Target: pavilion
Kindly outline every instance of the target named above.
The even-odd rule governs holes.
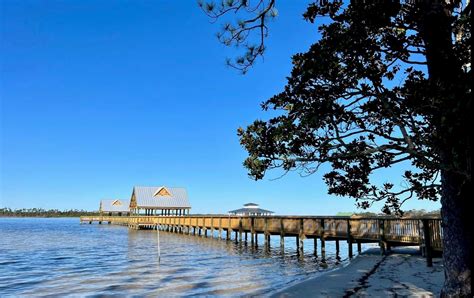
[[[129,201],[127,200],[122,200],[116,199],[114,200],[101,200],[100,203],[99,212],[101,216],[106,215],[113,216],[111,215],[120,216],[128,216],[130,213],[129,205]]]
[[[243,208],[238,209],[230,211],[229,210],[229,214],[235,215],[250,216],[267,216],[272,214],[275,212],[259,208],[259,205],[254,203],[246,203],[248,204],[244,204]]]
[[[185,188],[160,186],[147,187],[141,186],[134,186],[130,202],[130,210],[132,215],[141,215],[180,216],[188,214],[191,208],[188,198],[187,192]]]

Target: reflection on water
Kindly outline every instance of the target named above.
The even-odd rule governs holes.
[[[317,275],[323,269],[313,254],[313,240],[305,240],[305,256],[298,256],[295,246],[295,239],[289,237],[285,242],[285,252],[280,251],[279,237],[272,237],[270,250],[261,245],[257,248],[247,245],[230,241],[186,235],[160,232],[161,252],[161,262],[158,264],[157,249],[157,231],[145,230],[130,230],[125,227],[109,225],[79,225],[79,219],[14,219],[0,218],[0,295],[113,295],[223,295],[265,294],[280,289],[296,281]],[[333,268],[341,263],[335,259],[333,242],[326,242],[328,268]],[[346,261],[346,246],[341,241],[341,254],[342,262]]]

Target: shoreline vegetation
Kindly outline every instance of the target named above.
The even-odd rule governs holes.
[[[440,295],[444,279],[444,271],[442,258],[433,258],[433,267],[427,267],[425,261],[417,248],[411,247],[394,248],[390,254],[382,256],[376,248],[369,249],[349,262],[346,266],[332,270],[323,274],[295,284],[274,293],[271,297],[334,297],[367,296],[380,297],[391,296],[414,297],[435,297]]]
[[[90,211],[74,209],[64,210],[53,209],[31,208],[14,209],[8,208],[0,208],[0,217],[43,217],[47,218],[60,217],[70,217],[91,216],[95,216],[99,215],[99,211]]]
[[[92,216],[98,216],[100,215],[99,211],[89,211],[81,209],[74,209],[64,210],[54,209],[32,208],[10,209],[12,208],[0,208],[0,217],[69,217]],[[431,216],[440,217],[440,210],[428,211],[421,209],[419,210],[411,210],[404,212],[403,217],[416,217]],[[385,214],[376,213],[370,212],[363,212],[359,213],[351,212],[339,212],[334,216],[360,216],[367,217],[388,216]],[[191,214],[194,215],[204,215],[202,214]]]

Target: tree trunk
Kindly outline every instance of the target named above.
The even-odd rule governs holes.
[[[445,283],[442,292],[442,296],[467,296],[471,297],[472,292],[471,288],[472,256],[473,251],[471,227],[473,223],[470,221],[471,213],[471,209],[468,202],[471,198],[471,194],[472,184],[465,182],[465,177],[452,173],[446,172],[442,172],[442,197],[441,201],[442,205],[443,237],[443,255],[445,271]]]
[[[446,297],[455,296],[471,296],[472,246],[471,222],[469,220],[471,209],[468,202],[472,197],[471,162],[471,132],[468,127],[472,119],[470,115],[470,108],[471,96],[469,91],[459,83],[463,77],[462,68],[453,51],[453,27],[452,20],[453,6],[441,1],[419,2],[421,15],[419,22],[420,32],[425,43],[429,77],[432,87],[436,90],[433,104],[436,108],[431,120],[434,131],[434,146],[438,152],[442,166],[441,175],[442,191],[441,195],[443,230],[443,253],[445,272],[445,282],[441,295]]]

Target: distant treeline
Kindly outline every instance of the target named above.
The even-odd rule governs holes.
[[[425,209],[421,209],[419,210],[412,210],[404,211],[403,213],[403,217],[418,217],[429,216],[438,217],[441,215],[440,210],[429,211],[423,210]],[[371,217],[381,216],[385,216],[387,215],[382,213],[364,212],[357,213],[347,212],[340,212],[335,215],[340,216],[352,216],[352,215],[356,216]]]
[[[66,210],[50,209],[48,210],[40,208],[28,208],[18,209],[4,208],[0,208],[0,217],[77,217],[87,215],[96,215],[99,213],[95,211],[90,211],[74,209]]]

